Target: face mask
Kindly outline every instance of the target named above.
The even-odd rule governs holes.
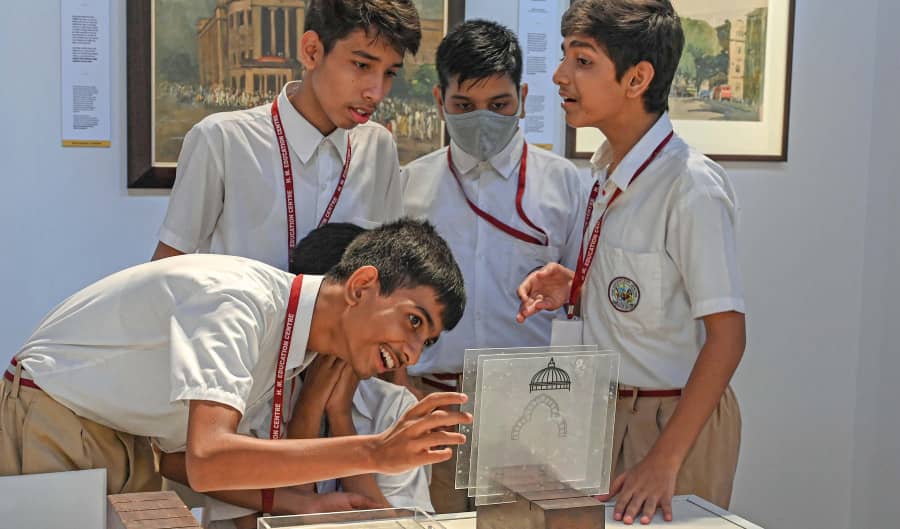
[[[480,110],[459,114],[450,114],[444,111],[444,118],[449,135],[463,151],[481,161],[486,161],[497,154],[507,145],[514,135],[519,122],[519,115],[521,107],[521,95],[520,102],[515,114],[510,116],[499,114],[490,110]]]

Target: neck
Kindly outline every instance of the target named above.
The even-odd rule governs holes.
[[[290,101],[293,107],[324,136],[326,136],[333,132],[337,127],[328,117],[313,90],[311,80],[304,80],[300,85],[299,89],[290,97]]]
[[[341,317],[345,304],[343,298],[343,288],[324,280],[318,294],[314,308],[307,347],[307,350],[322,353],[340,355],[344,349],[341,345],[343,334],[340,328]]]
[[[612,154],[612,160],[609,171],[610,175],[614,169],[653,126],[662,115],[645,112],[641,112],[635,119],[633,112],[627,116],[620,114],[612,125],[600,127],[610,146]]]

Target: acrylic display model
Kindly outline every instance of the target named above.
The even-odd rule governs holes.
[[[301,515],[260,517],[257,522],[257,529],[292,529],[296,528],[313,529],[349,529],[353,528],[368,529],[445,529],[443,525],[436,521],[426,513],[416,508],[396,508],[330,513],[322,513]]]
[[[475,498],[480,529],[499,527],[544,528],[576,526],[590,528],[603,526],[603,505],[590,496],[608,492],[619,355],[593,346],[466,350],[462,390],[471,397],[462,410],[474,414],[473,425],[460,427],[468,441],[458,449],[456,486]]]

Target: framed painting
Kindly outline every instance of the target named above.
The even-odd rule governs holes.
[[[128,188],[170,188],[174,183],[178,156],[184,136],[193,125],[211,113],[252,107],[270,102],[287,82],[301,78],[303,69],[296,55],[303,29],[306,0],[130,0],[127,4],[127,26]],[[372,118],[387,127],[395,137],[402,164],[444,145],[444,137],[431,92],[437,81],[434,58],[437,47],[447,29],[464,19],[465,0],[414,0],[420,15],[423,36],[418,55],[407,58],[401,75],[395,80],[391,93],[379,106]]]
[[[724,161],[787,161],[793,32],[794,0],[671,0],[681,19],[685,35],[685,45],[669,97],[669,111],[675,130],[690,144],[715,160]],[[575,158],[590,158],[605,138],[596,128],[568,129],[566,155]]]

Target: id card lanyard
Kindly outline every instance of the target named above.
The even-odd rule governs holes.
[[[281,439],[283,427],[284,392],[286,367],[301,292],[303,276],[298,274],[292,282],[283,330],[282,338],[275,370],[274,391],[270,427],[270,439],[274,440]],[[274,489],[263,489],[262,494],[262,505],[264,513],[271,513],[273,507]]]
[[[293,185],[294,180],[289,150],[278,106],[278,98],[276,97],[272,104],[271,112],[273,126],[276,136],[281,159],[285,190],[288,232],[288,256],[296,245],[297,241],[296,213],[295,208]],[[328,223],[343,191],[350,164],[352,152],[350,141],[348,137],[344,163],[339,181],[326,209],[318,224],[318,228]]]
[[[532,222],[526,215],[522,206],[522,201],[526,184],[526,173],[527,143],[524,143],[519,167],[516,200],[516,209],[519,216],[527,225],[540,234],[541,238],[533,236],[506,224],[477,206],[469,197],[464,189],[460,178],[452,161],[451,148],[447,147],[447,160],[448,166],[456,181],[468,205],[475,214],[498,229],[517,239],[527,243],[543,246],[549,246],[549,238],[544,230]]]

